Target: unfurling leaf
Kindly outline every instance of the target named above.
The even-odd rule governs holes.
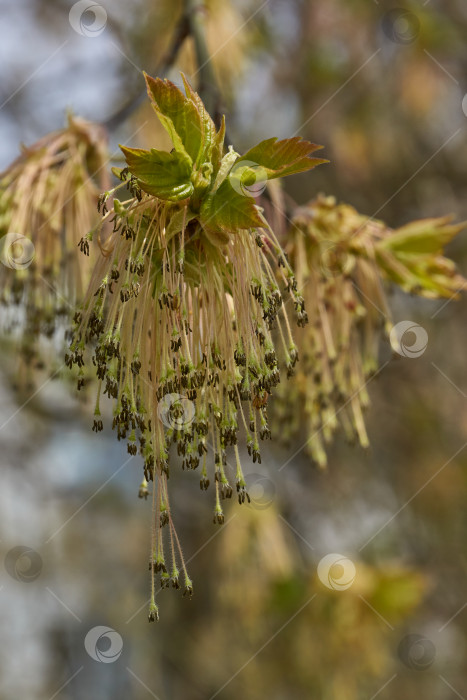
[[[206,109],[199,95],[193,89],[182,73],[182,78],[187,96],[196,108],[201,118],[201,143],[197,158],[194,161],[195,165],[199,167],[204,163],[211,161],[214,142],[216,138],[216,129],[214,123]],[[223,120],[220,133],[221,139],[219,143],[220,147],[220,154],[215,155],[222,157],[223,140],[225,132],[225,121]]]
[[[216,176],[220,166],[223,155],[224,143],[226,126],[225,128],[225,117],[223,116],[219,130],[214,136],[212,152],[211,157],[211,161],[213,165],[213,175]]]
[[[184,95],[175,84],[168,80],[154,79],[145,74],[148,94],[159,119],[171,138],[176,151],[187,154],[195,165],[199,165],[203,154],[205,141],[209,137],[205,134],[206,126],[196,104]]]

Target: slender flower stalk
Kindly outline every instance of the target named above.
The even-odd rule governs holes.
[[[101,198],[102,219],[98,237],[107,221],[113,222],[113,233],[107,240],[98,239],[103,254],[97,261],[84,303],[77,316],[67,364],[85,365],[86,346],[91,346],[100,387],[114,402],[113,426],[120,439],[127,439],[130,454],[140,453],[144,461],[144,476],[139,495],[146,498],[148,482],[153,482],[152,498],[153,518],[151,563],[152,597],[149,620],[158,618],[154,598],[154,576],[159,575],[161,586],[182,587],[187,596],[193,591],[175,528],[168,490],[170,451],[172,443],[185,469],[201,468],[200,489],[215,485],[214,523],[224,523],[223,502],[236,490],[240,504],[249,498],[238,454],[235,482],[232,486],[227,473],[227,450],[237,445],[241,428],[245,432],[248,451],[254,462],[261,462],[260,441],[270,437],[267,413],[268,398],[281,379],[272,329],[277,326],[285,339],[290,367],[297,361],[291,333],[292,318],[302,326],[308,320],[292,269],[249,189],[258,185],[260,173],[263,180],[309,169],[323,161],[308,156],[317,147],[299,139],[278,142],[270,138],[241,157],[231,149],[223,156],[224,124],[218,132],[199,97],[185,81],[186,96],[171,83],[147,77],[149,95],[159,118],[174,142],[173,152],[122,148],[129,166],[118,173],[122,183]],[[94,431],[101,430],[99,391],[95,409]],[[126,186],[129,198],[119,200],[114,196]],[[283,304],[284,295],[292,300],[292,311]],[[89,243],[97,232],[88,235]]]
[[[307,450],[316,463],[323,468],[327,463],[326,447],[340,425],[349,440],[368,448],[369,442],[363,415],[369,404],[367,381],[378,370],[378,351],[382,331],[388,336],[392,330],[391,315],[385,293],[385,281],[395,283],[407,292],[430,298],[456,298],[467,282],[456,270],[454,263],[443,256],[443,247],[464,228],[465,224],[453,225],[449,217],[415,221],[396,230],[390,229],[383,223],[361,215],[350,205],[336,203],[335,198],[320,196],[307,206],[296,210],[287,238],[287,252],[310,317],[310,323],[295,336],[300,349],[301,361],[291,384],[278,388],[274,421],[283,428],[279,434],[287,441],[297,432],[300,422],[300,413],[296,405],[303,406],[306,418],[308,439]]]

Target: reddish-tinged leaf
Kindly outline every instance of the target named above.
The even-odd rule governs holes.
[[[309,154],[323,147],[304,140],[298,137],[278,141],[276,137],[264,140],[245,153],[237,162],[250,161],[261,166],[267,175],[268,179],[276,178],[307,171],[320,164],[328,162],[326,159],[310,158]]]
[[[205,127],[202,116],[195,103],[184,95],[175,84],[168,80],[155,79],[145,74],[148,92],[151,101],[160,121],[169,134],[177,151],[186,152],[194,163],[199,163],[203,152],[205,141]]]

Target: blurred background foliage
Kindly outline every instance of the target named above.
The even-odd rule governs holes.
[[[327,470],[318,472],[302,449],[308,437],[303,433],[286,451],[273,442],[261,465],[248,465],[252,505],[229,504],[223,529],[212,526],[210,499],[199,493],[196,474],[173,473],[174,509],[196,591],[192,602],[162,591],[163,615],[158,627],[146,623],[149,503],[135,499],[142,467],[108,431],[106,442],[90,432],[90,417],[58,382],[50,381],[36,393],[18,396],[11,384],[14,354],[3,344],[0,414],[2,555],[22,543],[38,551],[44,564],[40,576],[27,584],[1,572],[0,698],[18,698],[188,698],[316,698],[346,700],[399,697],[444,700],[467,694],[466,650],[467,502],[465,439],[467,424],[465,361],[467,302],[431,302],[396,293],[389,299],[395,320],[412,319],[428,330],[428,349],[419,359],[392,359],[369,388],[372,406],[366,422],[372,448],[366,453],[338,439],[332,447]],[[467,130],[467,84],[467,9],[463,0],[388,3],[383,0],[270,0],[266,2],[211,0],[206,11],[209,48],[222,88],[230,140],[239,151],[268,136],[288,137],[295,133],[323,145],[331,164],[285,182],[286,196],[301,206],[322,191],[396,227],[413,218],[453,213],[458,221],[466,218]],[[130,97],[144,90],[139,68],[153,72],[167,48],[182,4],[174,0],[103,1],[109,19],[104,33],[93,39],[77,35],[67,22],[71,3],[60,0],[1,0],[9,23],[0,47],[1,168],[17,156],[19,141],[30,143],[63,124],[65,107],[90,120],[105,120]],[[150,107],[143,105],[110,135],[112,149],[129,140],[132,146],[167,147]],[[118,630],[124,642],[122,657],[114,664],[98,664],[84,652],[85,632],[100,623]],[[317,564],[328,552],[340,552],[356,564],[355,583],[345,591],[328,590],[316,575]],[[433,644],[437,655],[419,671],[397,649],[408,633],[419,633]],[[190,39],[168,77],[179,82],[178,71],[197,73]],[[460,237],[447,250],[466,274],[465,237]],[[394,7],[409,11],[402,23],[394,21]],[[390,347],[381,344],[381,363],[390,360]]]

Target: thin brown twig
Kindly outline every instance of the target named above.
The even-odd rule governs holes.
[[[180,50],[185,40],[190,35],[190,25],[186,11],[181,16],[175,28],[173,37],[169,47],[161,60],[159,65],[156,69],[156,73],[162,75],[168,72],[173,65]],[[115,129],[128,118],[143,101],[146,93],[145,87],[143,83],[136,93],[120,108],[109,118],[102,124],[109,132]]]

